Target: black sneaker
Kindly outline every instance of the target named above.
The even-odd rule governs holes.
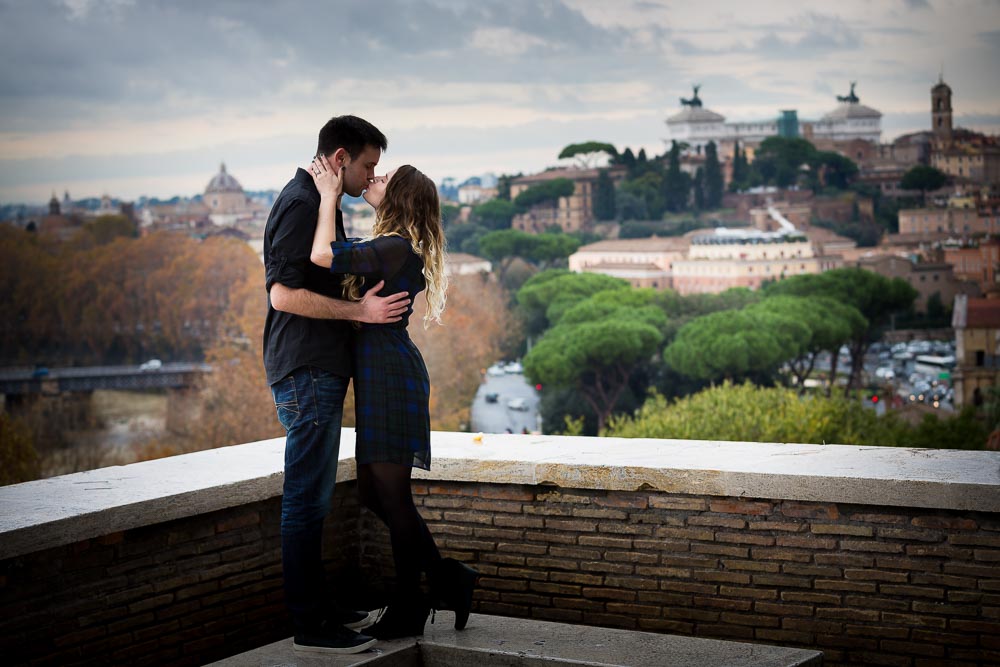
[[[341,626],[324,621],[317,630],[297,632],[293,640],[293,648],[296,653],[339,654],[352,654],[364,651],[375,645],[376,639],[347,629]]]

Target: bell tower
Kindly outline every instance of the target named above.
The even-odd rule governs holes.
[[[932,127],[935,143],[942,148],[950,146],[953,140],[952,109],[951,99],[952,91],[950,87],[943,82],[943,75],[931,90],[932,106]]]

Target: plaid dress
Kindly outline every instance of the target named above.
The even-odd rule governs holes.
[[[385,296],[406,291],[412,303],[399,322],[385,325],[362,324],[354,337],[354,380],[356,423],[356,461],[360,463],[393,462],[430,470],[429,378],[422,356],[408,335],[407,326],[414,298],[424,289],[423,260],[412,249],[408,240],[397,236],[383,236],[368,241],[352,240],[331,243],[333,253],[332,272],[359,275],[364,278],[363,292],[383,278],[386,284],[378,294]]]

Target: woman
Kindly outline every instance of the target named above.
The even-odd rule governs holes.
[[[456,630],[465,628],[478,572],[452,559],[442,559],[426,525],[413,503],[410,485],[412,467],[430,469],[429,379],[422,357],[406,332],[412,305],[399,323],[380,325],[361,325],[354,338],[357,482],[361,502],[389,526],[396,574],[397,589],[384,615],[369,632],[379,640],[421,634],[432,602],[436,609],[453,609],[456,613]],[[342,190],[342,172],[335,172],[322,155],[310,169],[322,198],[310,261],[343,275],[346,298],[360,299],[368,287],[384,279],[386,292],[408,291],[411,304],[418,293],[424,290],[427,303],[423,326],[439,321],[445,306],[447,281],[444,269],[444,242],[437,191],[433,182],[412,166],[404,166],[370,184],[363,197],[377,210],[372,240],[335,241],[335,216]],[[427,602],[420,589],[421,572],[428,573],[433,601]]]

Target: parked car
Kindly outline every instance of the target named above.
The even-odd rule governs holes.
[[[499,394],[495,392],[490,392],[485,394],[484,398],[487,403],[498,403]]]
[[[527,402],[524,398],[511,398],[507,403],[507,407],[512,410],[521,411],[528,411],[529,409]]]
[[[494,364],[487,369],[487,375],[494,377],[504,376],[506,373],[505,369],[499,364]]]
[[[893,369],[888,367],[877,367],[874,373],[875,377],[882,379],[889,380],[895,379],[895,373]]]
[[[504,367],[505,372],[511,374],[518,374],[523,373],[523,367],[521,363],[516,361],[506,364]]]
[[[150,371],[159,370],[162,368],[162,364],[161,360],[157,359],[150,359],[139,366],[139,371]]]

